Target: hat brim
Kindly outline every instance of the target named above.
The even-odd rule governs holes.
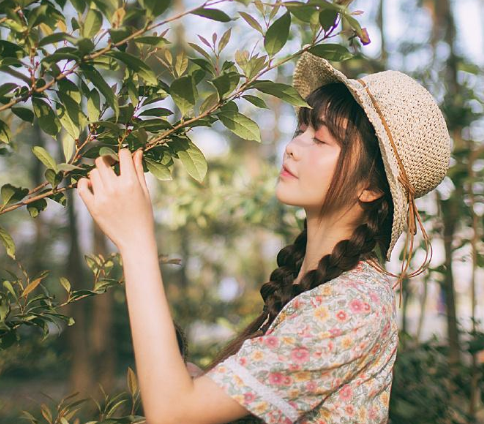
[[[390,244],[385,254],[386,260],[390,261],[391,253],[399,237],[408,227],[408,202],[405,189],[398,179],[399,171],[398,163],[389,138],[382,120],[364,86],[356,80],[348,78],[341,72],[335,68],[325,59],[314,55],[305,51],[301,56],[296,65],[293,78],[293,85],[304,99],[317,88],[335,82],[341,82],[345,84],[355,99],[365,112],[374,128],[378,140],[386,174],[390,189],[394,206],[392,230]],[[295,107],[297,114],[299,109]]]

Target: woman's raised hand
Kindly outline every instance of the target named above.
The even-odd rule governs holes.
[[[95,161],[96,167],[90,171],[88,178],[84,177],[78,181],[77,188],[79,194],[93,218],[102,230],[118,248],[121,252],[128,248],[138,246],[150,238],[154,239],[154,221],[152,205],[144,174],[142,162],[142,149],[137,150],[134,154],[134,161],[129,149],[124,148],[119,150],[120,166],[120,176],[116,175],[110,164],[111,159],[105,156],[98,157]]]

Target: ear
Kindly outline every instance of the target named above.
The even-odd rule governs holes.
[[[368,189],[363,189],[360,193],[358,197],[359,200],[363,202],[371,202],[383,196],[385,194],[381,191],[377,191]]]

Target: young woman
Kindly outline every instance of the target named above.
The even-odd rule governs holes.
[[[106,234],[118,247],[123,259],[129,315],[144,411],[148,423],[211,424],[238,421],[276,423],[385,423],[388,419],[388,407],[398,340],[394,291],[381,262],[389,260],[392,249],[403,230],[407,230],[404,260],[398,282],[422,272],[430,260],[428,254],[419,270],[407,273],[417,225],[421,228],[428,252],[430,246],[414,200],[435,188],[445,176],[450,156],[450,139],[442,114],[431,95],[418,83],[404,74],[393,71],[380,72],[357,80],[348,79],[324,60],[305,52],[295,68],[294,85],[312,108],[301,108],[298,112],[298,128],[287,148],[275,194],[281,202],[302,207],[306,213],[304,228],[293,244],[282,249],[277,256],[278,267],[260,290],[265,306],[260,315],[202,372],[187,367],[181,355],[159,268],[151,202],[144,176],[141,151],[136,152],[133,160],[128,149],[120,149],[120,176],[116,175],[104,158],[98,158],[89,178],[79,180],[78,191],[93,217]]]

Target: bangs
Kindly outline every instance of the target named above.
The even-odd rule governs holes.
[[[356,128],[358,117],[358,110],[360,107],[347,88],[343,83],[332,83],[320,87],[312,92],[306,99],[307,103],[313,108],[300,107],[298,115],[298,126],[302,124],[311,125],[317,132],[321,126],[326,125],[331,134],[337,141],[342,146],[346,144],[352,135],[356,134]]]

